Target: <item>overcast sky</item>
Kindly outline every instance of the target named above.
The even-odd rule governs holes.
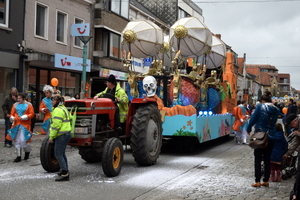
[[[291,77],[291,86],[300,91],[300,0],[254,0],[250,1],[242,0],[220,0],[216,1],[206,0],[193,0],[203,11],[204,22],[214,34],[221,34],[221,39],[228,45],[241,57],[246,53],[246,64],[269,64],[274,66],[279,70],[278,73],[289,73]]]

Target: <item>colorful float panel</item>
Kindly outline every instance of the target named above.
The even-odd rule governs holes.
[[[179,115],[171,116],[165,116],[163,124],[162,123],[163,129],[163,136],[180,136],[197,137],[199,142],[200,143],[218,138],[229,134],[232,132],[232,128],[234,117],[230,114],[215,114],[217,115],[205,116],[198,116],[194,115],[190,116]]]

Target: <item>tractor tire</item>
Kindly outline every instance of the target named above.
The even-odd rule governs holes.
[[[50,172],[55,172],[59,171],[60,167],[58,162],[54,155],[54,145],[53,143],[49,143],[49,136],[48,136],[46,137],[45,137],[42,143],[40,150],[40,158],[41,164],[45,171]]]
[[[133,154],[134,159],[136,163],[143,166],[147,166],[155,164],[159,156],[161,150],[162,142],[162,125],[160,112],[155,104],[144,105],[139,107],[136,112],[133,118],[131,133],[131,139]]]
[[[99,153],[92,147],[78,147],[79,151],[79,155],[80,154],[82,159],[89,163],[93,163],[100,162],[101,160],[101,153]]]
[[[120,139],[116,138],[111,138],[105,143],[104,150],[102,156],[102,168],[105,175],[109,177],[113,177],[118,176],[122,168],[123,164],[124,153],[123,149],[123,145]]]

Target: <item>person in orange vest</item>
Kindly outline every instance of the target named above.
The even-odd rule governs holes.
[[[239,100],[237,101],[237,105],[233,110],[233,115],[235,116],[235,120],[233,125],[233,129],[235,132],[236,143],[239,144],[241,144],[241,142],[244,144],[246,144],[246,135],[243,134],[243,128],[244,130],[245,123],[248,118],[248,117],[246,114],[246,110],[244,104],[245,106],[246,102],[245,100],[241,101]]]
[[[43,89],[44,95],[45,93],[45,98],[43,98],[41,102],[39,107],[39,111],[43,113],[44,115],[43,123],[41,124],[42,130],[41,134],[45,134],[44,135],[48,133],[50,125],[50,121],[52,109],[52,102],[51,98],[54,92],[54,91],[53,87],[49,85],[45,85]]]
[[[12,127],[8,132],[7,139],[10,140],[15,140],[15,145],[17,152],[17,158],[13,161],[16,162],[20,162],[21,160],[21,152],[22,148],[24,149],[25,153],[25,155],[24,160],[28,160],[31,149],[31,147],[29,144],[31,141],[32,134],[30,130],[31,128],[31,120],[34,116],[34,110],[32,104],[26,101],[26,95],[22,93],[21,93],[17,95],[17,101],[13,106],[10,115],[10,120],[12,123]]]

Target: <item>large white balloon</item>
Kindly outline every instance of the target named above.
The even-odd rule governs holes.
[[[212,34],[205,24],[195,17],[186,17],[180,19],[174,23],[170,29],[170,44],[177,53],[178,49],[182,55],[188,57],[197,57],[206,53],[208,53],[211,48],[212,38]]]
[[[127,52],[131,52],[131,55],[137,58],[144,58],[153,56],[157,55],[163,45],[164,40],[163,37],[163,33],[162,29],[152,22],[151,21],[143,20],[137,20],[135,21],[130,21],[125,28],[122,33],[123,35],[123,39],[122,43],[123,47]]]
[[[224,43],[218,38],[216,36],[212,36],[212,47],[207,60],[207,66],[205,66],[209,69],[213,69],[218,67],[222,65],[225,59],[226,55],[226,47]]]

